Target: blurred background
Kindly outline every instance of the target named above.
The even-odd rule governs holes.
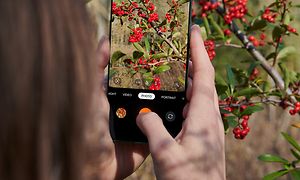
[[[249,124],[251,131],[245,140],[235,140],[231,132],[226,135],[226,174],[228,180],[251,180],[262,179],[263,176],[270,172],[280,169],[280,165],[264,163],[257,159],[258,156],[265,153],[276,154],[291,160],[290,147],[287,142],[285,142],[279,132],[287,132],[297,139],[300,143],[300,129],[291,126],[292,123],[300,120],[300,116],[291,117],[288,112],[276,107],[270,106],[266,106],[264,111],[254,114],[250,119]],[[87,0],[87,6],[89,10],[97,31],[95,39],[99,39],[104,35],[109,35],[110,0]],[[213,62],[217,72],[222,70],[228,63],[241,68],[244,66],[240,61],[248,60],[252,58],[246,51],[238,49],[224,47],[217,49],[217,56]],[[286,58],[282,59],[290,69],[300,72],[300,36],[292,36],[286,39],[286,45],[293,45],[296,50]],[[147,160],[139,169],[136,173],[127,178],[127,180],[150,180],[155,179],[151,158],[149,156]],[[250,14],[256,15],[261,8],[271,3],[272,1],[249,0],[248,7]],[[292,26],[300,30],[300,8],[295,8],[291,11],[295,20]],[[294,0],[295,4],[300,4],[300,0]],[[292,179],[288,176],[280,178],[283,179]]]

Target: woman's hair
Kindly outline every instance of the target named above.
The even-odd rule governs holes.
[[[91,33],[86,12],[84,0],[0,0],[0,7],[0,139],[0,180],[20,179],[25,180],[69,179],[73,180],[82,179],[82,167],[84,159],[84,128],[88,119],[92,92],[97,68],[93,59],[93,48],[91,40]]]

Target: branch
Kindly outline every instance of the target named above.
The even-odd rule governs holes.
[[[233,21],[229,24],[230,28],[230,29],[237,37],[242,43],[247,51],[253,56],[255,60],[260,62],[260,64],[265,71],[270,75],[276,84],[281,90],[286,92],[286,94],[290,97],[292,102],[297,102],[296,98],[294,97],[292,92],[291,89],[287,88],[285,90],[285,85],[284,81],[279,73],[276,69],[269,65],[269,64],[266,59],[254,46],[248,39],[246,35],[242,32],[234,21]],[[217,9],[217,12],[223,17],[224,17],[225,9],[219,6]],[[216,3],[218,1],[216,0],[211,0],[212,3]]]

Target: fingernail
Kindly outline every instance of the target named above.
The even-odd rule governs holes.
[[[195,32],[201,33],[201,30],[199,26],[197,25],[193,25],[191,29],[193,30],[191,31],[197,31]]]

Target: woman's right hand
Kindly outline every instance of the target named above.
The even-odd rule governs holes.
[[[152,155],[156,175],[158,179],[169,179],[173,180],[180,179],[207,179],[211,180],[218,179],[225,179],[224,130],[219,110],[218,102],[218,98],[215,87],[214,80],[214,69],[211,63],[204,46],[199,27],[193,25],[191,36],[191,49],[192,69],[189,74],[191,79],[187,94],[188,103],[183,111],[185,119],[182,130],[174,140],[165,128],[159,116],[154,113],[142,113],[137,118],[137,123],[142,132],[148,137],[150,151]]]

